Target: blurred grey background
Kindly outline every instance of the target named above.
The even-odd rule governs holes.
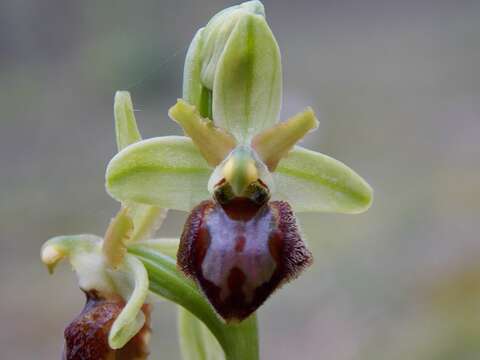
[[[313,214],[299,216],[315,258],[315,265],[298,280],[280,290],[260,310],[262,359],[382,360],[389,359],[471,360],[480,358],[480,107],[480,1],[306,0],[264,0],[268,19],[282,50],[284,69],[284,119],[310,104],[320,116],[320,129],[305,140],[305,145],[343,161],[363,175],[375,189],[375,203],[368,213],[357,216]],[[180,96],[184,53],[195,31],[215,13],[235,2],[215,0],[83,1],[45,0],[0,0],[0,358],[5,359],[60,359],[64,326],[82,309],[84,299],[68,266],[62,266],[50,277],[39,261],[39,246],[52,235],[89,232],[102,235],[118,204],[107,196],[103,187],[105,164],[115,152],[112,112],[113,93],[118,89],[131,90],[141,131],[145,137],[182,133],[167,117],[167,109]],[[155,306],[152,359],[179,359],[173,304],[161,302]],[[161,234],[178,236],[186,214],[172,212]]]

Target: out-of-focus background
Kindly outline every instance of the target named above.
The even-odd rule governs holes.
[[[264,0],[268,19],[282,50],[284,69],[284,119],[310,104],[320,116],[320,129],[305,140],[305,145],[343,161],[364,176],[375,189],[375,203],[369,212],[358,216],[312,214],[299,216],[315,258],[315,265],[298,280],[277,292],[260,310],[262,359],[340,360],[474,360],[480,357],[480,1],[406,0]],[[61,266],[53,277],[40,265],[39,248],[46,239],[57,234],[102,233],[118,204],[107,196],[103,186],[105,165],[115,152],[112,112],[114,90],[131,90],[139,124],[144,137],[182,133],[167,117],[167,109],[180,96],[184,53],[195,31],[219,10],[235,2],[218,0],[78,1],[1,0],[0,5],[0,341],[1,359],[60,359],[63,327],[82,309],[84,299],[68,266]],[[175,306],[162,301],[155,306],[152,359],[180,359],[175,324]],[[178,236],[186,214],[172,212],[161,234]]]

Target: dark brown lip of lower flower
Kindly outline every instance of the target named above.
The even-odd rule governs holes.
[[[177,259],[178,266],[185,274],[195,280],[219,315],[228,322],[243,320],[252,313],[281,285],[297,277],[313,260],[312,255],[301,239],[294,214],[288,203],[281,201],[273,201],[256,208],[241,198],[236,202],[221,205],[212,200],[204,201],[194,208],[186,222],[181,238]],[[213,283],[209,278],[209,274],[205,274],[205,265],[210,269],[212,264],[205,261],[214,261],[221,268],[228,272],[221,283]],[[240,266],[253,259],[253,252],[262,256],[265,268],[251,269]],[[258,273],[272,273],[263,283],[258,282]],[[209,220],[214,213],[217,221],[212,224]],[[214,251],[214,257],[207,258],[208,251]],[[226,229],[229,230],[227,238],[221,239]],[[216,251],[212,245],[212,240],[216,240]],[[250,250],[245,250],[245,243],[250,246]],[[245,286],[251,290],[245,290]]]
[[[139,360],[146,359],[149,353],[148,348],[148,344],[150,332],[150,321],[151,305],[145,304],[142,309],[146,319],[145,325],[136,336],[131,339],[122,349],[114,350],[109,347],[108,342],[108,335],[113,322],[120,313],[125,305],[125,303],[119,296],[112,296],[107,299],[100,295],[98,291],[93,290],[86,292],[86,302],[82,311],[67,327],[64,332],[65,340],[65,346],[62,360]]]

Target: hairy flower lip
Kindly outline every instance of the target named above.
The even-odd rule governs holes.
[[[295,217],[288,203],[279,201],[270,202],[259,206],[246,199],[236,199],[230,209],[211,200],[204,201],[192,210],[185,224],[177,256],[177,263],[181,271],[197,283],[218,314],[227,322],[241,321],[251,314],[281,285],[296,277],[312,263],[312,255],[301,239]]]

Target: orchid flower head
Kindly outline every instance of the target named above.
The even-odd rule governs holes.
[[[312,109],[307,108],[284,122],[278,122],[278,115],[281,109],[282,79],[280,52],[276,41],[266,21],[263,5],[258,1],[251,1],[227,9],[214,16],[206,26],[197,32],[188,51],[185,64],[183,97],[169,110],[169,116],[182,127],[185,136],[163,136],[136,142],[120,151],[108,164],[106,172],[106,189],[111,196],[125,204],[135,203],[190,212],[181,237],[177,260],[178,267],[196,282],[219,315],[227,321],[241,321],[257,309],[279,286],[296,277],[312,262],[312,256],[302,239],[294,212],[315,212],[360,213],[368,209],[372,201],[372,189],[358,174],[344,164],[330,157],[296,145],[305,135],[318,128],[318,121]]]

